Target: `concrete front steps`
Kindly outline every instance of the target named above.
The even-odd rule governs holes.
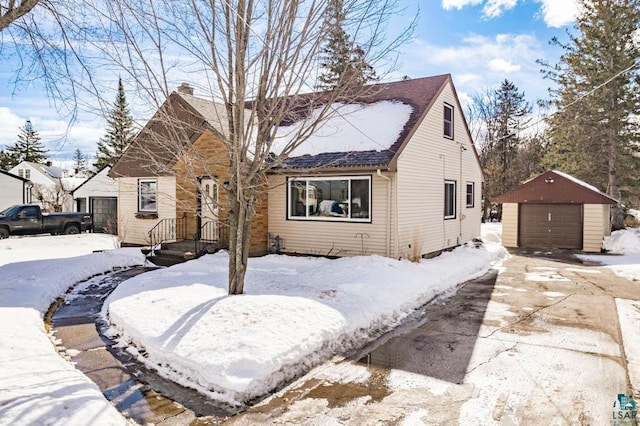
[[[210,243],[199,241],[197,245],[194,240],[185,240],[181,241],[162,244],[160,249],[155,250],[153,256],[149,252],[145,253],[149,261],[158,266],[171,266],[176,264],[185,262],[209,253],[214,253],[223,248],[222,243]]]

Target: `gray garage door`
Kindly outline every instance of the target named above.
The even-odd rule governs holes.
[[[91,213],[93,213],[94,223],[94,232],[105,232],[117,234],[117,198],[108,198],[91,198]]]
[[[578,204],[519,204],[519,247],[582,249],[583,245],[583,220],[582,205]]]

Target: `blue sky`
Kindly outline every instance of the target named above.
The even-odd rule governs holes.
[[[571,29],[578,11],[577,0],[399,0],[405,7],[403,14],[398,14],[390,24],[393,28],[407,24],[419,8],[420,14],[413,40],[401,47],[399,68],[387,79],[399,78],[403,76],[420,77],[445,73],[451,73],[460,98],[465,103],[472,95],[497,87],[505,78],[515,83],[532,104],[538,99],[546,99],[550,82],[543,79],[536,60],[540,59],[555,63],[561,53],[558,47],[549,45],[549,40],[554,36],[566,41],[566,28]],[[0,57],[0,148],[15,142],[20,127],[29,118],[40,134],[55,164],[64,166],[69,163],[76,148],[92,157],[95,153],[97,141],[104,133],[104,120],[97,114],[82,110],[70,127],[68,117],[55,109],[47,98],[44,89],[36,83],[27,88],[21,88],[16,92],[11,80],[16,64]],[[106,94],[107,99],[114,99],[118,75],[112,73],[113,81],[101,81],[105,86],[113,88],[114,94]],[[148,117],[148,113],[134,109],[135,118],[143,123]],[[83,99],[85,104],[94,104],[93,99]],[[125,90],[132,90],[125,80]],[[109,73],[103,73],[109,79]]]

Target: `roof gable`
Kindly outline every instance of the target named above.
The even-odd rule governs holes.
[[[29,180],[14,174],[3,170],[0,170],[0,174],[2,174],[15,179],[27,183],[25,182],[29,182]]]
[[[381,138],[374,129],[384,123],[386,118],[370,114],[368,119],[359,123],[355,131],[362,134],[361,150],[346,144],[341,151],[335,143],[327,143],[328,149],[324,151],[320,146],[314,148],[314,153],[291,157],[282,165],[287,168],[334,167],[379,167],[389,165],[401,151],[445,86],[450,80],[450,74],[371,85],[360,95],[348,100],[349,104],[358,105],[360,109],[372,108],[385,104],[396,106],[393,117],[388,116],[389,123],[395,117],[393,124],[398,127],[393,136],[388,135]],[[344,118],[347,127],[356,127],[347,114]],[[317,138],[313,140],[317,145],[321,141]],[[326,140],[331,140],[329,134]],[[291,124],[290,121],[282,124]]]
[[[570,175],[557,171],[548,171],[540,175],[527,181],[515,188],[493,199],[492,202],[503,203],[551,203],[574,204],[616,204],[619,202],[596,188]]]

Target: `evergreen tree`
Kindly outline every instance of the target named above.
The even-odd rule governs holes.
[[[17,163],[14,157],[4,150],[0,150],[0,170],[8,171],[10,169],[14,167]]]
[[[640,194],[636,180],[638,173],[637,145],[639,132],[637,118],[640,114],[640,75],[637,64],[640,59],[640,51],[634,37],[640,25],[640,0],[581,0],[582,15],[578,18],[576,26],[577,35],[571,35],[568,44],[561,44],[556,38],[551,41],[565,49],[559,64],[552,66],[542,63],[547,76],[557,84],[557,88],[551,92],[552,98],[550,103],[558,109],[549,121],[550,148],[543,161],[547,167],[560,169],[597,186],[616,199],[637,200]],[[612,229],[624,227],[621,208],[614,208],[612,212]]]
[[[328,34],[325,46],[322,50],[321,66],[324,70],[318,79],[317,90],[331,90],[351,85],[360,86],[378,79],[374,69],[366,60],[366,53],[362,47],[354,45],[349,36],[344,29],[345,16],[342,0],[330,0],[326,12],[325,30]]]
[[[479,117],[485,130],[481,138],[480,158],[485,178],[483,189],[485,216],[489,213],[492,198],[505,192],[516,186],[523,180],[529,177],[528,172],[536,167],[530,162],[536,162],[539,148],[538,140],[529,140],[520,134],[520,130],[527,125],[531,111],[531,105],[526,101],[524,93],[520,92],[515,84],[505,79],[501,84],[500,88],[481,96],[477,96],[474,100],[476,111],[474,115]],[[502,212],[498,211],[498,220]],[[518,167],[526,164],[525,168]]]
[[[7,147],[6,154],[12,163],[11,168],[23,161],[27,161],[37,163],[43,163],[47,157],[47,151],[41,141],[40,143],[41,138],[36,130],[35,131],[30,120],[26,120],[24,127],[20,127],[20,132],[18,135],[18,139],[14,145]]]
[[[78,174],[83,173],[87,171],[87,159],[85,155],[83,154],[79,148],[77,148],[74,152],[73,160],[74,168],[75,173]]]
[[[98,148],[96,154],[96,159],[93,165],[97,171],[107,165],[113,165],[120,157],[133,140],[135,136],[135,129],[132,117],[129,110],[126,99],[123,85],[121,79],[119,79],[117,97],[107,119],[107,130],[105,135],[98,143]]]

